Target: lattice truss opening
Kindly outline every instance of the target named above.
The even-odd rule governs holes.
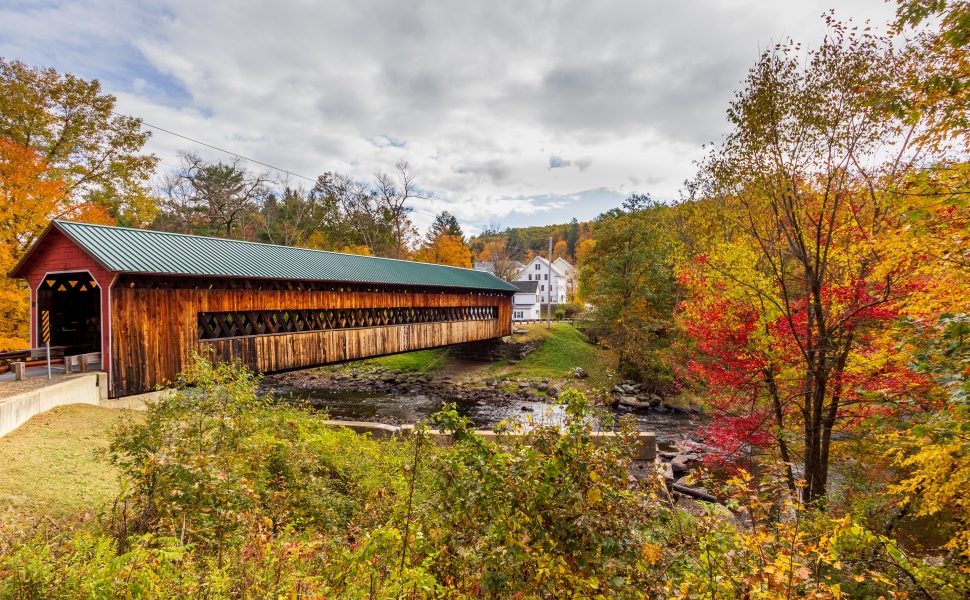
[[[224,312],[198,312],[198,339],[212,339],[284,333],[290,333],[409,324],[457,321],[476,321],[498,319],[498,308],[494,306],[467,306],[463,307],[414,307],[335,309],[302,309]]]

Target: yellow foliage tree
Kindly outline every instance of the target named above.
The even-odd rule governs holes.
[[[593,239],[582,239],[577,246],[576,257],[578,266],[583,266],[588,260],[597,242]]]
[[[373,252],[369,246],[361,244],[354,245],[343,246],[339,251],[346,254],[352,254],[366,256],[372,256]]]
[[[469,248],[460,237],[446,233],[444,233],[425,243],[425,244],[416,251],[413,258],[417,261],[468,268],[471,264],[471,252]]]

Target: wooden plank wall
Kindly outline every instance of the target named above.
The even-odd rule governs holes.
[[[498,324],[496,320],[412,324],[243,337],[199,342],[199,353],[217,361],[239,360],[255,371],[270,372],[430,348],[497,337]]]
[[[112,359],[111,396],[116,397],[145,392],[174,381],[192,349],[222,360],[240,359],[252,369],[262,372],[271,372],[504,336],[511,334],[511,296],[468,293],[403,292],[399,291],[359,292],[270,290],[226,290],[120,288],[111,289]],[[199,342],[198,336],[198,312],[262,310],[397,307],[498,306],[498,320],[414,324],[256,336]]]

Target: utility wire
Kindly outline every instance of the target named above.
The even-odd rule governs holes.
[[[143,120],[140,120],[141,125],[185,140],[229,155],[241,160],[243,160],[260,165],[265,167],[312,183],[316,183],[316,179],[252,158],[176,132],[147,122]],[[437,216],[408,207],[410,211],[428,217],[434,218]],[[466,226],[485,232],[486,228],[466,221]],[[113,111],[111,112],[118,116],[129,116]]]
[[[240,154],[202,141],[170,130],[147,122],[142,120],[141,124],[145,126],[209,148],[218,151],[225,153],[236,158],[250,162],[302,179],[315,183],[316,179],[304,176],[282,168]],[[120,113],[113,113],[117,115]]]

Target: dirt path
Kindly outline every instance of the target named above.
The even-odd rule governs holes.
[[[435,379],[441,380],[446,379],[455,384],[461,384],[483,380],[486,376],[486,372],[495,364],[493,363],[454,358],[447,361],[445,365],[435,373]]]

